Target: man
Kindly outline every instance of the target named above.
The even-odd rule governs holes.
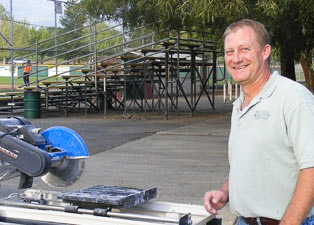
[[[276,72],[271,75],[268,63],[271,51],[269,34],[261,23],[255,21],[244,19],[229,25],[224,34],[225,63],[231,76],[242,86],[242,92],[239,98],[234,102],[228,148],[230,169],[229,178],[221,189],[207,192],[204,197],[204,206],[207,211],[214,214],[229,202],[231,211],[239,216],[238,225],[247,224],[285,225],[314,224],[314,110],[314,98],[311,92],[299,84],[281,76]]]
[[[30,60],[27,60],[26,64],[22,66],[24,66],[23,80],[25,85],[28,86],[29,84],[29,76],[31,75],[29,75],[31,71],[31,67]]]

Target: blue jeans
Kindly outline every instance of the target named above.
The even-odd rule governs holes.
[[[29,73],[24,73],[23,76],[23,80],[25,85],[28,86],[29,84]]]
[[[314,225],[314,215],[310,217],[305,220],[302,224],[303,225]],[[242,217],[239,217],[238,222],[237,220],[237,225],[248,225],[243,221]]]

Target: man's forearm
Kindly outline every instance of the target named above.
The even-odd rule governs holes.
[[[280,224],[283,225],[297,225],[302,223],[306,216],[314,205],[314,168],[309,168],[307,169],[301,170],[299,175],[298,182],[295,189],[295,192],[285,213],[282,219]]]

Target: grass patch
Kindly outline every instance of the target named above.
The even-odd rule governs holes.
[[[0,84],[11,84],[11,77],[0,77]],[[24,83],[22,78],[19,78],[15,77],[14,80],[14,84],[17,85],[23,85]],[[45,79],[45,81],[55,81],[56,79],[56,77],[53,77]],[[36,82],[36,77],[30,77],[30,83],[35,82]],[[59,77],[58,80],[59,81],[61,82],[65,80]],[[39,81],[43,79],[41,76],[40,78],[38,78]]]

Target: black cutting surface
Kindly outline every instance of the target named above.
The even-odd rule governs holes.
[[[157,188],[145,189],[130,188],[126,187],[108,186],[98,185],[89,188],[83,189],[78,190],[73,192],[68,192],[58,195],[58,198],[63,200],[63,201],[72,203],[79,206],[84,206],[88,205],[92,207],[103,207],[103,206],[107,207],[128,208],[138,205],[140,203],[147,201],[151,199],[156,198],[157,194]]]

